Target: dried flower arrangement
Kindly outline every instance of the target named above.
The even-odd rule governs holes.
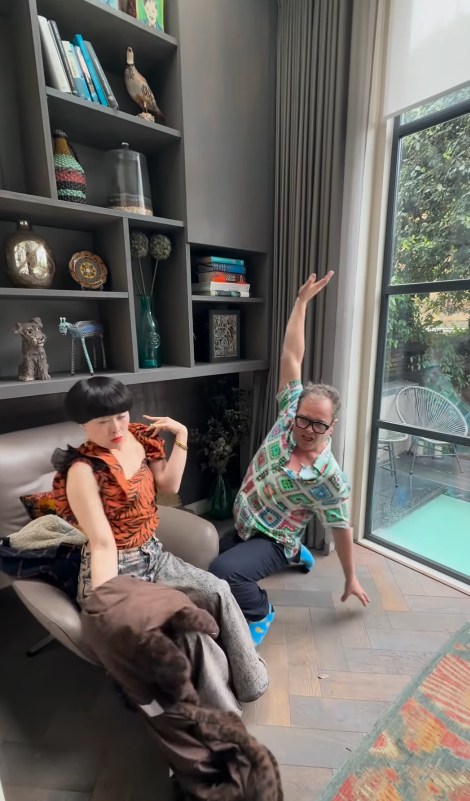
[[[134,274],[133,276],[137,289],[138,295],[152,295],[154,287],[159,262],[166,260],[170,257],[172,250],[172,244],[170,240],[166,235],[160,234],[154,234],[150,238],[143,232],[133,230],[130,235],[130,248],[132,258],[138,259],[140,279]],[[141,260],[149,254],[155,261],[149,293],[147,291],[142,268]]]

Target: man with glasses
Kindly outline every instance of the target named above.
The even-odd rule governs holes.
[[[305,527],[314,514],[325,527],[332,528],[337,552],[345,575],[345,586],[342,602],[354,594],[365,607],[370,600],[355,576],[352,553],[352,535],[346,507],[350,491],[348,482],[332,454],[330,437],[335,425],[340,406],[339,393],[331,386],[310,383],[303,387],[301,381],[301,371],[305,347],[305,322],[307,306],[311,299],[325,288],[334,273],[330,272],[318,282],[313,274],[300,289],[286,328],[280,364],[280,379],[278,396],[279,416],[250,464],[234,504],[235,531],[222,537],[219,556],[210,565],[211,572],[228,582],[247,620],[255,644],[259,645],[264,638],[274,618],[274,612],[265,590],[261,589],[257,582],[295,562],[308,573],[314,565],[314,558],[300,541]]]

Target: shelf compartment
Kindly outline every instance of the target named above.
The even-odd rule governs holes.
[[[51,127],[65,130],[70,141],[79,143],[95,148],[106,150],[119,147],[123,141],[129,142],[131,148],[152,156],[158,149],[181,139],[180,130],[149,122],[138,117],[97,104],[57,90],[50,87],[46,87]]]
[[[122,218],[128,221],[131,226],[137,228],[143,228],[160,232],[168,232],[180,230],[184,227],[183,221],[161,217],[141,215],[123,212],[87,204],[80,204],[18,193],[0,190],[0,219],[11,221],[26,218],[34,225],[48,225],[52,222],[56,225],[76,229],[88,228],[90,230],[95,230],[107,224]]]
[[[83,34],[84,39],[90,40],[96,48],[95,41],[100,46],[99,58],[105,68],[119,71],[123,64],[127,47],[131,46],[139,57],[139,62],[142,66],[142,72],[151,68],[156,63],[173,56],[177,48],[177,40],[172,36],[145,25],[126,13],[111,8],[99,0],[37,0],[38,13],[56,21],[63,39],[71,39],[77,33]]]

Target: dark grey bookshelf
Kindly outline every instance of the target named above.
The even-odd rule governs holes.
[[[124,141],[132,144],[132,148],[151,155],[161,148],[182,137],[180,132],[172,128],[147,121],[137,116],[139,110],[136,105],[136,116],[111,109],[52,88],[46,87],[51,128],[60,128],[66,131],[71,141],[75,141],[95,148],[108,149],[119,146]]]
[[[103,323],[110,374],[131,385],[266,370],[269,365],[270,182],[271,178],[275,33],[271,0],[243,1],[243,13],[229,0],[175,0],[165,4],[165,34],[155,30],[97,0],[0,0],[0,97],[4,114],[0,135],[0,239],[15,230],[16,221],[25,218],[52,247],[57,269],[51,290],[21,289],[11,286],[6,274],[4,250],[0,249],[0,399],[27,398],[66,392],[84,372],[69,375],[70,338],[60,335],[57,322],[62,315],[70,321],[95,319]],[[118,101],[119,112],[58,91],[46,85],[37,14],[56,21],[62,38],[71,40],[76,33],[91,41]],[[139,306],[132,274],[135,265],[130,252],[131,231],[168,234],[174,247],[170,259],[159,266],[154,298],[162,339],[163,367],[153,370],[139,369],[137,346]],[[105,153],[125,142],[148,157],[154,215],[147,216],[107,209]],[[242,350],[240,359],[215,363],[196,360],[193,331],[212,307],[240,309]],[[212,253],[246,259],[251,298],[200,297],[191,293],[195,258]],[[43,318],[51,380],[22,383],[14,378],[20,354],[20,338],[12,334],[13,323],[36,316]],[[87,174],[87,204],[59,201],[54,174],[51,130],[64,129]],[[138,70],[147,78],[164,113],[165,124],[155,124],[137,117],[139,110],[124,90],[123,76],[127,46],[133,47]],[[100,255],[110,274],[103,291],[83,291],[71,280],[67,265],[72,253],[87,249]],[[238,87],[251,84],[254,72],[258,75],[251,105],[244,102]],[[208,18],[224,38],[224,53],[220,57],[220,38],[209,33]],[[141,265],[148,276],[152,263],[148,256]],[[259,34],[246,40],[246,25]]]

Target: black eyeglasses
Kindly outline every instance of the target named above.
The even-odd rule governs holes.
[[[324,434],[330,427],[334,421],[328,424],[322,421],[311,420],[305,417],[296,415],[295,419],[295,423],[300,429],[307,430],[310,426],[314,433],[320,434]]]

